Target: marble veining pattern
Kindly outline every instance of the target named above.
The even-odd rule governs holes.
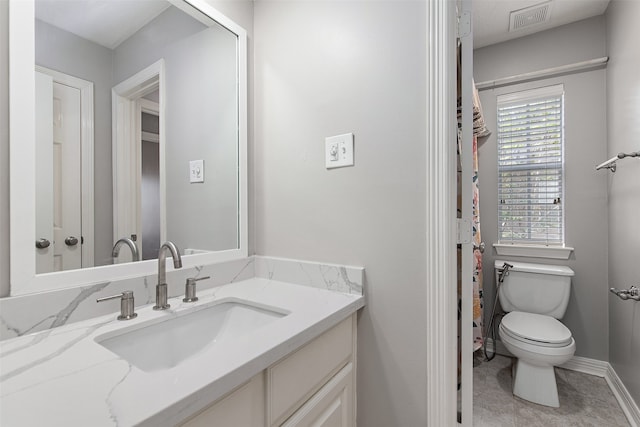
[[[16,369],[5,372],[0,373],[0,381],[5,381],[22,373],[32,369],[41,364],[49,361],[67,351],[76,344],[90,335],[104,325],[111,323],[111,320],[106,320],[86,328],[79,334],[50,352],[45,352],[37,358],[27,363],[24,363]],[[6,352],[2,352],[1,357],[9,356],[14,353],[35,345],[45,340],[49,337],[51,329],[34,336],[34,340],[29,341],[27,345],[11,349]]]
[[[155,293],[156,275],[100,283],[77,288],[72,288],[6,298],[0,298],[0,341],[33,333],[102,315],[115,312],[119,307],[116,301],[97,304],[95,299],[120,293],[125,290],[133,290],[137,307],[155,302]],[[176,270],[167,272],[169,298],[184,294],[184,285],[188,277],[212,276],[207,280],[198,282],[198,289],[203,290],[254,277],[252,257],[223,263]]]
[[[6,298],[0,298],[0,341],[41,331],[117,311],[117,302],[97,304],[94,299],[119,293],[125,290],[133,290],[137,307],[155,302],[156,275],[147,276],[100,283],[77,288],[61,289],[52,291]],[[171,271],[167,272],[169,298],[184,294],[184,285],[188,277],[198,277],[211,276],[211,279],[198,282],[197,290],[203,290],[256,277],[260,277],[356,295],[363,295],[364,268],[358,267],[347,267],[339,265],[259,256],[253,256],[244,259]]]
[[[85,288],[82,288],[80,292],[77,297],[72,300],[69,305],[62,310],[56,314],[53,322],[50,327],[52,328],[60,326],[65,324],[69,318],[79,305],[92,295],[96,293],[109,286],[110,282],[105,282],[99,284],[90,286]]]
[[[291,283],[355,295],[363,295],[364,268],[360,267],[343,266],[339,265],[270,257],[256,256],[254,258],[256,276]]]
[[[482,362],[473,369],[473,399],[474,407],[473,426],[510,427],[581,427],[585,426],[602,427],[629,427],[630,425],[604,378],[588,375],[583,373],[556,368],[556,377],[560,402],[560,408],[553,408],[535,404],[512,395],[512,358],[498,355],[491,362]]]

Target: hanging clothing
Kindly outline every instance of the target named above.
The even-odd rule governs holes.
[[[479,249],[474,249],[473,258],[473,326],[474,352],[483,346],[483,283],[482,260],[482,254]],[[481,241],[482,243],[480,228],[479,203],[478,168],[477,136],[474,133],[473,140],[473,217],[472,228],[474,247],[479,248]]]
[[[473,192],[472,241],[477,248],[482,241],[480,229],[478,165],[478,138],[487,136],[491,133],[485,126],[479,95],[474,82],[473,87],[473,136],[472,149],[473,159],[472,163],[473,169]],[[473,352],[483,347],[483,287],[482,254],[479,249],[474,249],[472,278],[473,282]],[[462,193],[460,152],[461,148],[461,131],[458,127],[458,149],[457,164],[458,168],[457,191],[458,218],[462,217]],[[461,282],[461,270],[462,266],[461,253],[459,248],[458,253],[458,310],[459,324],[461,316],[460,310]],[[461,98],[458,97],[458,121],[460,122],[462,117],[461,104]],[[460,325],[458,325],[459,333],[460,338]]]

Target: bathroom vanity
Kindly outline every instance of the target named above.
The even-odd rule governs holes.
[[[183,302],[181,297],[170,299],[171,309],[159,312],[147,305],[137,310],[138,316],[132,320],[118,321],[115,313],[0,342],[0,370],[2,402],[0,424],[4,426],[47,425],[109,426],[118,425],[170,426],[229,425],[255,426],[306,425],[312,420],[333,425],[355,425],[355,312],[365,304],[362,296],[282,282],[262,277],[256,277],[200,292],[198,302]]]
[[[355,315],[352,315],[312,341],[255,376],[247,383],[243,385],[192,418],[183,425],[189,427],[219,425],[224,426],[305,426],[315,422],[319,426],[355,426]]]

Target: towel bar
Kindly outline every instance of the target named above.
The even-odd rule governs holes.
[[[598,170],[604,168],[609,169],[615,173],[616,171],[616,164],[617,160],[622,159],[626,157],[640,157],[640,151],[635,151],[637,152],[625,153],[621,152],[616,156],[596,166],[594,170]]]
[[[610,288],[610,292],[614,294],[623,300],[631,299],[636,301],[640,301],[640,288],[635,286],[631,286],[628,290],[619,290],[615,288]]]

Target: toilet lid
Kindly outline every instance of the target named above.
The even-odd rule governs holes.
[[[556,319],[549,316],[537,314],[521,312],[510,312],[502,319],[501,326],[511,334],[522,339],[551,344],[556,345],[568,344],[571,340],[571,331],[564,325]]]

